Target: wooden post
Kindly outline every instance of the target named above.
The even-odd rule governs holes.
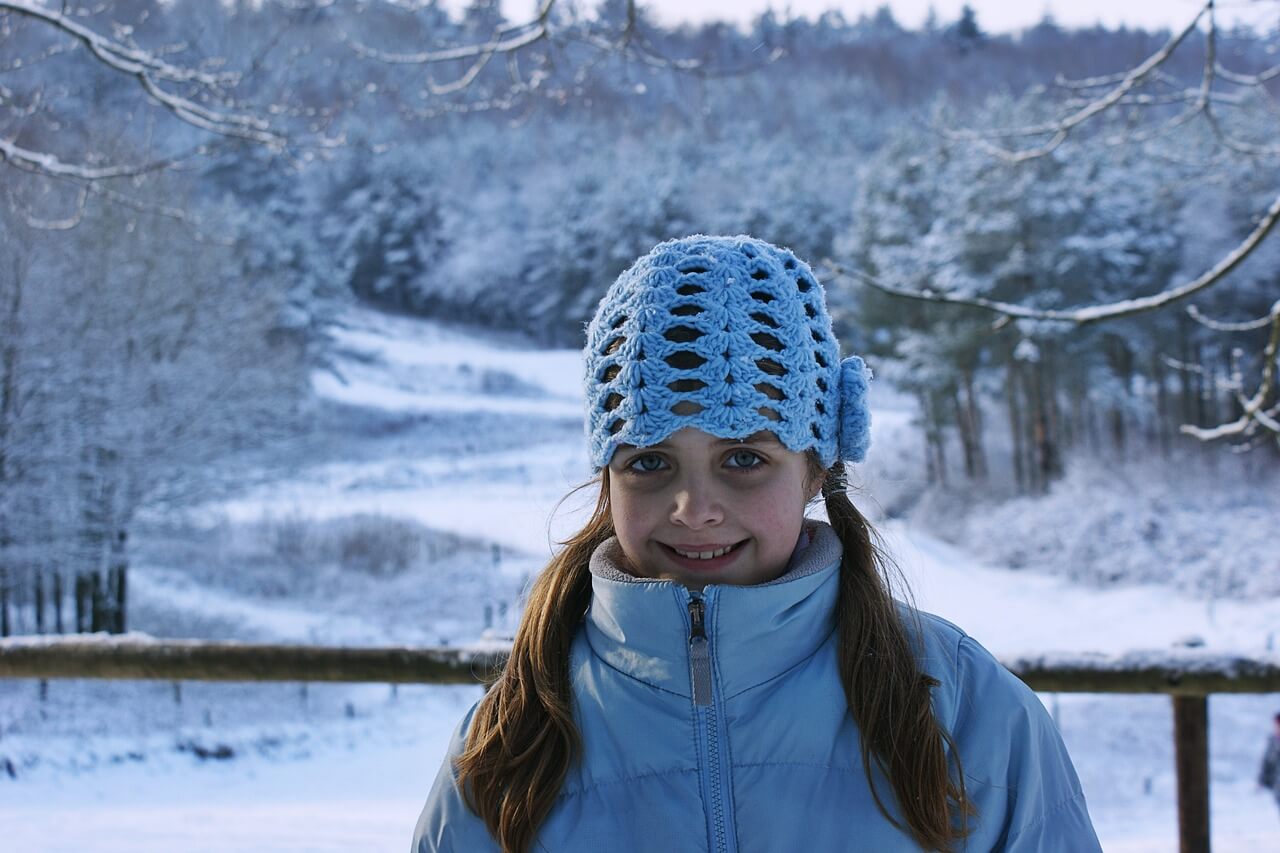
[[[1210,837],[1208,743],[1208,701],[1205,695],[1173,695],[1173,707],[1178,795],[1180,853],[1210,853]]]

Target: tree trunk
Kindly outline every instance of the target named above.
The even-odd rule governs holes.
[[[2,568],[0,568],[0,637],[6,637],[10,635],[11,629],[9,611],[9,595],[7,578],[8,578],[7,572]]]
[[[55,632],[58,634],[64,634],[63,605],[63,599],[64,595],[62,573],[55,568],[53,576],[53,597],[55,621]]]
[[[1044,348],[1045,356],[1040,363],[1040,370],[1045,426],[1044,451],[1042,455],[1046,485],[1062,475],[1062,449],[1061,445],[1062,425],[1062,415],[1058,400],[1057,378],[1058,373],[1054,348],[1047,344]]]
[[[949,399],[957,425],[957,431],[960,439],[965,473],[967,479],[971,481],[977,479],[976,466],[976,456],[972,426],[969,420],[966,405],[962,402],[959,387],[954,385],[949,390]]]
[[[962,370],[961,375],[962,388],[964,395],[964,403],[963,410],[971,439],[975,477],[982,482],[988,478],[988,466],[985,453],[984,426],[980,404],[974,390],[972,370]]]
[[[929,483],[946,487],[946,458],[937,400],[932,392],[922,391],[920,395],[921,408],[923,413],[926,443],[927,479]]]
[[[42,569],[36,568],[34,575],[34,597],[35,619],[35,633],[40,634],[45,634],[45,587]]]
[[[1029,489],[1023,463],[1024,455],[1023,437],[1024,431],[1018,376],[1018,366],[1016,361],[1010,363],[1006,369],[1005,390],[1012,443],[1012,457],[1015,479],[1019,493],[1025,494]]]
[[[1172,426],[1170,422],[1170,402],[1166,384],[1166,378],[1165,369],[1159,354],[1155,353],[1153,357],[1152,368],[1153,378],[1156,384],[1156,434],[1161,456],[1166,459],[1170,456],[1172,441],[1171,434]]]

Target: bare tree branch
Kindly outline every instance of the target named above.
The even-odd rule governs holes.
[[[1212,330],[1223,332],[1241,332],[1252,331],[1264,328],[1272,322],[1269,314],[1256,320],[1236,323],[1231,323],[1213,320],[1203,315],[1195,305],[1189,305],[1186,310],[1189,316],[1198,323]]]
[[[212,73],[173,64],[156,53],[130,46],[109,38],[77,22],[64,13],[28,0],[0,0],[0,11],[24,17],[50,27],[84,46],[94,58],[111,71],[134,78],[149,98],[187,124],[219,136],[244,140],[279,150],[285,145],[285,137],[273,130],[266,119],[244,112],[215,109],[161,87],[161,81],[195,87],[205,96],[221,99],[225,89],[240,82],[240,75],[233,72]],[[17,167],[54,177],[93,181],[135,176],[172,166],[179,158],[166,158],[144,164],[97,166],[69,164],[50,153],[29,150],[16,145],[13,139],[0,140],[0,157]]]
[[[1133,90],[1145,81],[1174,54],[1177,48],[1197,27],[1202,17],[1212,10],[1214,0],[1210,0],[1199,12],[1189,25],[1173,37],[1159,50],[1142,63],[1122,75],[1110,92],[1090,102],[1062,120],[1054,122],[1008,129],[958,131],[939,129],[945,137],[952,140],[976,143],[1007,160],[1018,162],[1046,155],[1062,144],[1073,130],[1118,104]],[[1050,140],[1033,149],[1015,150],[996,145],[990,141],[994,138],[1023,138],[1049,135]]]
[[[1269,314],[1271,333],[1263,354],[1263,366],[1257,389],[1251,397],[1245,398],[1241,389],[1237,391],[1236,396],[1242,410],[1241,415],[1235,421],[1207,429],[1184,424],[1179,431],[1203,441],[1208,441],[1237,436],[1252,436],[1260,427],[1274,434],[1276,441],[1280,444],[1280,405],[1266,408],[1274,387],[1277,355],[1280,350],[1280,299],[1273,304]],[[1239,388],[1243,389],[1243,383],[1238,381],[1238,368],[1232,372]]]
[[[1012,303],[978,297],[965,297],[934,290],[913,290],[888,284],[860,271],[849,269],[829,259],[823,263],[836,276],[852,278],[888,294],[927,302],[970,306],[995,312],[1010,318],[1054,321],[1083,326],[1160,309],[1208,288],[1219,282],[1246,258],[1249,254],[1268,234],[1280,218],[1280,196],[1277,196],[1262,219],[1246,239],[1210,269],[1192,281],[1150,296],[1072,309],[1038,309]]]
[[[19,168],[52,177],[73,179],[83,181],[98,181],[117,178],[135,177],[171,167],[185,158],[165,158],[140,164],[99,167],[65,163],[53,155],[20,147],[5,139],[0,139],[0,158]]]

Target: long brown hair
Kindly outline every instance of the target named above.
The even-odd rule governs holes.
[[[851,714],[860,729],[863,762],[869,787],[879,809],[891,823],[905,829],[923,849],[944,851],[968,834],[967,819],[976,812],[967,796],[961,763],[953,740],[934,715],[929,692],[939,682],[922,671],[889,586],[891,565],[870,526],[848,497],[844,465],[838,462],[826,472],[821,486],[829,520],[843,546],[836,616],[838,635],[838,668]],[[888,778],[907,826],[903,827],[888,813],[873,777],[873,766],[878,766]],[[914,635],[922,638],[921,627],[916,623]]]
[[[889,821],[908,832],[926,850],[949,850],[952,842],[966,836],[965,819],[972,814],[954,744],[933,714],[929,689],[938,683],[920,670],[886,578],[888,562],[874,541],[870,526],[846,495],[844,468],[839,462],[824,473],[811,453],[811,474],[820,476],[829,519],[843,546],[837,613],[840,675],[851,712],[860,729],[863,759],[874,800]],[[589,556],[614,533],[608,498],[608,469],[601,471],[599,496],[588,523],[563,545],[534,583],[506,666],[475,711],[463,753],[454,761],[458,786],[468,806],[482,819],[504,853],[527,853],[582,748],[572,715],[572,687],[569,671],[570,644],[590,602]],[[905,820],[905,828],[891,816],[873,780],[873,763],[886,774]]]

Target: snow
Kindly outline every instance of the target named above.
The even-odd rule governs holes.
[[[189,516],[209,529],[288,518],[323,523],[361,513],[408,519],[504,549],[500,567],[465,550],[451,562],[389,578],[355,578],[318,565],[296,569],[316,580],[311,595],[291,598],[241,587],[211,570],[200,573],[178,560],[137,564],[129,576],[137,628],[148,620],[171,635],[228,636],[267,642],[477,644],[493,648],[511,632],[518,586],[544,561],[553,541],[577,527],[593,497],[585,491],[556,509],[563,495],[590,475],[580,430],[578,353],[539,349],[360,309],[336,333],[343,354],[335,368],[348,384],[318,374],[316,391],[338,401],[402,411],[475,413],[475,447],[468,453],[434,451],[429,441],[376,459],[316,460],[287,479],[255,487]],[[44,691],[33,681],[0,682],[0,836],[12,851],[185,851],[404,850],[455,723],[480,693],[475,687],[356,685],[223,685],[54,681]],[[1100,588],[1068,576],[1015,570],[948,544],[910,520],[878,524],[920,607],[955,622],[1000,657],[1048,655],[1057,660],[1141,652],[1149,660],[1174,652],[1181,658],[1275,657],[1280,599],[1264,596],[1211,600],[1161,582]],[[1177,850],[1170,710],[1167,696],[1042,695],[1073,753],[1105,850],[1132,853]],[[1280,822],[1270,798],[1257,792],[1252,780],[1278,696],[1232,695],[1210,700],[1214,849],[1221,851],[1280,849]],[[908,481],[918,445],[901,399],[873,387],[874,431],[869,502]],[[493,429],[526,430],[532,438],[523,446],[487,444]],[[512,606],[485,631],[480,609],[509,602]],[[231,760],[199,759],[221,745],[235,755]],[[1024,506],[1016,524],[1046,524]],[[549,431],[532,429],[541,419],[558,425]]]
[[[1178,594],[1165,586],[1145,585],[1099,589],[1070,583],[1062,578],[983,565],[953,546],[899,522],[880,526],[913,591],[917,606],[955,622],[999,656],[1018,656],[1034,651],[1087,651],[1118,655],[1131,650],[1167,649],[1184,644],[1188,638],[1199,638],[1206,651],[1267,652],[1273,645],[1280,627],[1280,598],[1205,601]]]

